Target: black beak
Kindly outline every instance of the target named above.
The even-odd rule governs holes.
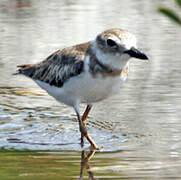
[[[129,50],[123,52],[126,53],[130,55],[132,57],[145,60],[148,60],[148,58],[145,54],[133,47]]]

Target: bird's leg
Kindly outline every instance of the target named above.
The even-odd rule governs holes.
[[[79,124],[79,129],[81,133],[81,146],[83,149],[84,143],[84,133],[87,131],[85,125],[83,123],[79,113],[77,111],[76,114],[77,112],[77,116]]]
[[[84,123],[83,122],[82,118],[81,118],[79,113],[76,109],[76,113],[78,118],[79,123],[79,127],[81,134],[81,147],[85,146],[84,145],[84,136],[85,136],[87,140],[88,140],[91,145],[91,148],[94,149],[100,149],[95,143],[89,135],[87,131],[87,129]],[[86,110],[88,110],[83,113],[86,115],[83,115],[84,119],[84,122],[86,118],[84,117],[87,117],[91,107],[87,107]]]
[[[92,105],[87,105],[86,110],[85,110],[81,119],[82,123],[84,127],[83,128],[83,133],[81,133],[81,144],[84,144],[84,135],[90,143],[92,148],[94,149],[98,149],[97,145],[95,143],[89,135],[87,131],[86,124],[86,122],[85,122],[92,107]]]
[[[90,111],[92,107],[92,105],[87,105],[87,106],[83,114],[82,118],[82,122],[84,127],[86,126],[86,120]],[[84,144],[84,134],[81,133],[81,144]]]
[[[82,120],[86,126],[85,120],[87,119],[87,118],[90,111],[92,107],[92,105],[87,105],[86,110],[85,109],[84,113],[82,117]]]

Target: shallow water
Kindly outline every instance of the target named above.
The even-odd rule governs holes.
[[[138,40],[138,45],[150,58],[149,62],[140,61],[135,59],[131,60],[131,67],[128,79],[118,95],[97,104],[93,108],[88,119],[88,129],[95,142],[105,148],[101,152],[97,152],[90,162],[92,164],[91,168],[96,171],[98,179],[112,179],[117,175],[117,179],[180,179],[181,163],[181,113],[180,109],[181,99],[180,95],[181,83],[181,54],[180,50],[181,44],[181,29],[161,15],[156,12],[157,3],[149,1],[118,0],[108,1],[100,1],[93,0],[89,2],[81,0],[77,1],[19,0],[2,0],[0,4],[0,116],[0,147],[6,149],[13,148],[17,150],[50,150],[57,151],[53,156],[59,158],[58,153],[65,157],[66,166],[60,162],[62,168],[69,168],[70,174],[62,178],[66,179],[75,178],[72,163],[78,170],[80,166],[80,135],[75,114],[71,108],[57,102],[43,91],[31,80],[21,76],[12,76],[16,69],[17,64],[35,63],[45,58],[50,54],[58,49],[93,39],[99,32],[112,27],[127,29],[136,35]],[[70,151],[79,163],[74,163]],[[85,107],[81,105],[82,113]],[[56,172],[61,176],[62,172]],[[17,156],[16,152],[13,157]]]
[[[115,152],[98,152],[94,154],[93,152],[89,153],[84,152],[66,151],[55,152],[35,151],[31,152],[25,151],[17,152],[19,151],[2,151],[0,155],[1,159],[0,164],[2,168],[0,168],[0,179],[16,179],[23,180],[40,179],[45,180],[43,179],[52,180],[50,179],[59,180],[61,179],[66,180],[78,180],[86,179],[95,180],[99,179],[101,180],[112,179],[116,180],[131,179],[147,180],[168,179],[180,179],[178,175],[180,171],[180,163],[174,163],[171,160],[163,163],[164,158],[159,160],[152,156],[144,156],[134,155],[133,157],[133,152],[125,150],[121,151]]]

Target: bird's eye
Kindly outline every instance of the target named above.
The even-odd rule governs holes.
[[[111,39],[107,39],[107,45],[112,48],[118,47],[117,46],[116,42]]]

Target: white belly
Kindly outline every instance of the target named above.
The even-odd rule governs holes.
[[[73,77],[64,84],[63,87],[59,88],[55,87],[56,86],[51,86],[48,84],[40,81],[36,81],[38,85],[44,89],[52,96],[59,101],[71,106],[73,106],[77,103],[86,103],[88,104],[103,100],[110,96],[119,92],[121,86],[126,79],[127,78],[119,77],[108,77],[104,78],[100,75],[99,77],[94,78],[88,73],[84,74],[83,72],[81,75]]]
[[[74,88],[78,88],[78,95],[80,98],[80,102],[87,103],[93,103],[105,99],[114,94],[118,93],[120,89],[120,86],[123,84],[124,80],[119,77],[111,77],[103,78],[100,74],[99,78],[94,78],[89,74],[87,74],[83,79],[76,83],[79,86]]]

